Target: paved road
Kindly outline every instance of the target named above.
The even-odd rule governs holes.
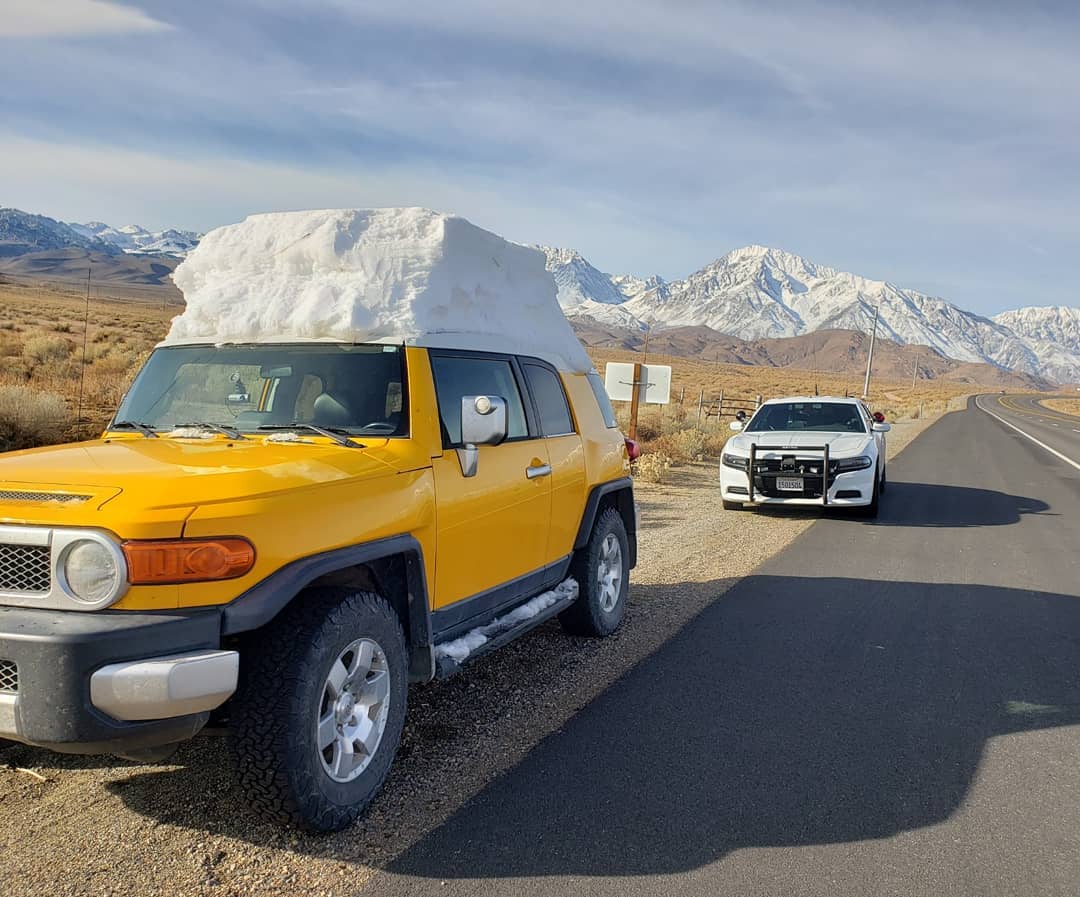
[[[890,486],[877,522],[827,517],[714,605],[370,883],[365,894],[654,895],[1077,895],[1080,882],[1080,472],[970,405],[936,424],[890,466]]]
[[[1080,417],[1055,411],[1039,404],[1040,395],[1013,395],[1001,396],[996,395],[979,397],[979,406],[1021,428],[1040,441],[1074,460],[1080,461]]]

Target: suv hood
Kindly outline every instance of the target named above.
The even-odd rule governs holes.
[[[0,458],[0,522],[39,523],[58,525],[102,525],[96,514],[107,506],[111,517],[122,515],[133,523],[153,519],[168,520],[180,527],[193,507],[206,504],[265,498],[296,489],[339,481],[364,479],[395,473],[395,468],[374,456],[368,448],[348,448],[316,442],[269,442],[261,438],[234,442],[223,438],[191,439],[124,437],[12,453]],[[70,496],[67,500],[50,497],[49,492]]]
[[[769,431],[765,432],[742,433],[730,439],[725,449],[749,456],[751,443],[756,443],[759,451],[772,449],[773,447],[796,450],[802,447],[828,445],[830,457],[835,458],[856,456],[864,453],[872,441],[872,436],[868,434],[820,431]]]

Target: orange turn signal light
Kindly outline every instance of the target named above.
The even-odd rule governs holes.
[[[252,569],[255,561],[255,549],[247,540],[239,538],[127,541],[122,546],[128,565],[129,581],[133,584],[168,584],[233,579],[244,575]]]

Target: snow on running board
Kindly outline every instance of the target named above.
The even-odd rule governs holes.
[[[536,616],[557,602],[575,600],[578,594],[578,583],[572,578],[568,578],[553,589],[539,595],[505,615],[484,626],[472,630],[457,639],[435,646],[435,658],[449,658],[459,664],[463,662],[491,639]]]

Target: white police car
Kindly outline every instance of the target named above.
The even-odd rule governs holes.
[[[737,420],[730,427],[741,432],[729,440],[723,452],[720,474],[723,507],[730,511],[749,505],[802,505],[860,509],[867,516],[877,516],[881,491],[886,487],[886,434],[891,427],[880,413],[872,414],[861,400],[854,398],[814,397],[793,397],[769,400],[761,405],[747,423]]]

